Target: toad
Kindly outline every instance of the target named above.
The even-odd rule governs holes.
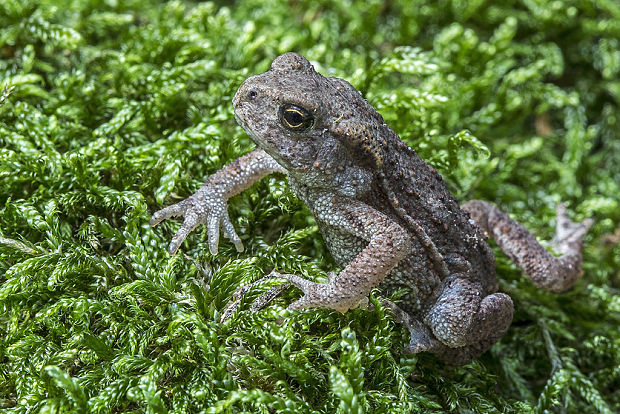
[[[328,275],[328,283],[317,283],[293,274],[272,273],[274,277],[285,279],[303,292],[303,296],[289,305],[290,310],[323,307],[343,312],[363,305],[372,289],[377,288],[388,294],[397,290],[404,292],[397,305],[384,301],[410,332],[411,340],[405,350],[413,353],[428,351],[449,364],[464,364],[486,350],[506,332],[513,317],[513,303],[508,295],[498,292],[494,255],[486,240],[489,236],[524,272],[536,286],[554,292],[566,291],[581,275],[582,243],[592,220],[575,223],[570,220],[563,205],[558,204],[556,236],[553,245],[558,257],[550,253],[524,228],[488,201],[470,201],[460,205],[444,184],[442,177],[390,129],[381,116],[354,87],[342,79],[323,76],[300,54],[287,53],[275,58],[269,71],[244,80],[233,100],[235,118],[257,145],[257,149],[233,161],[207,179],[206,183],[191,197],[154,213],[151,220],[152,226],[172,216],[184,216],[184,221],[170,243],[169,252],[173,255],[190,232],[202,223],[207,225],[209,250],[216,255],[221,230],[241,252],[244,247],[227,214],[227,200],[269,174],[282,173],[286,175],[291,189],[309,208],[332,255],[343,270]]]

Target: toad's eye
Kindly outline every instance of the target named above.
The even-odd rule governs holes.
[[[279,117],[284,126],[290,130],[299,131],[307,129],[313,125],[314,118],[308,111],[300,107],[290,104],[286,104],[281,107],[279,113]]]

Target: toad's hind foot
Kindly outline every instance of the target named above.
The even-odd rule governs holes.
[[[238,309],[246,293],[252,288],[266,281],[278,277],[272,273],[271,274],[249,284],[243,286],[233,293],[231,300],[227,305],[222,314],[220,322],[223,323],[229,320]],[[259,296],[252,304],[250,308],[250,312],[256,312],[262,309],[266,306],[282,292],[286,288],[291,284],[285,283],[273,287]]]
[[[481,229],[490,235],[498,245],[530,278],[537,287],[554,292],[561,292],[569,289],[582,274],[581,266],[583,239],[588,230],[593,223],[593,219],[587,219],[580,223],[574,223],[567,216],[566,209],[562,203],[557,206],[557,220],[556,235],[551,244],[561,256],[556,257],[549,253],[528,231],[491,203],[477,200],[472,200],[461,207],[470,213],[471,217]]]
[[[580,223],[572,222],[568,216],[566,208],[563,203],[559,203],[556,208],[556,234],[551,243],[554,249],[559,253],[567,255],[573,255],[577,253],[581,253],[582,246],[585,235],[593,223],[593,219],[587,219]]]

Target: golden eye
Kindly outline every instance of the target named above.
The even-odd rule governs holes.
[[[286,128],[297,131],[307,129],[312,126],[314,118],[309,112],[304,109],[294,105],[286,104],[281,107],[279,115],[281,121]]]

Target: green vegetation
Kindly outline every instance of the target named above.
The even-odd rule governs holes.
[[[98,0],[0,0],[0,410],[7,413],[232,412],[534,412],[607,413],[620,412],[620,5],[614,0],[486,0],[392,1],[240,1],[233,4]],[[505,337],[480,359],[464,367],[448,370],[429,355],[401,355],[408,334],[383,309],[337,313],[319,309],[288,314],[283,309],[300,292],[289,289],[264,311],[250,314],[248,304],[269,286],[253,289],[237,314],[225,325],[218,323],[222,311],[234,290],[275,268],[320,280],[335,267],[309,214],[280,177],[267,178],[230,202],[230,213],[247,249],[240,254],[225,240],[217,257],[209,255],[204,228],[192,233],[180,254],[169,258],[164,249],[179,224],[171,220],[154,229],[147,224],[151,212],[192,194],[207,176],[254,146],[233,118],[231,98],[244,77],[266,70],[273,57],[290,49],[306,55],[322,73],[345,78],[358,87],[398,133],[441,172],[459,199],[481,198],[495,202],[547,241],[553,236],[554,204],[565,200],[575,219],[597,219],[585,243],[584,276],[572,291],[560,296],[536,290],[503,254],[497,254],[501,290],[510,294],[517,305],[514,323]]]

